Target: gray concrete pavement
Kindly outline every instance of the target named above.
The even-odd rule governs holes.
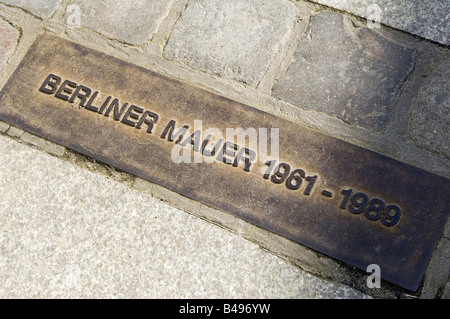
[[[0,136],[0,298],[363,298],[367,296],[349,287],[322,280],[305,272],[262,250],[256,245],[230,232],[169,205],[156,198],[84,169],[5,136]]]

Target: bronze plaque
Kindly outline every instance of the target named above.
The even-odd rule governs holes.
[[[165,187],[217,209],[230,213],[240,218],[364,270],[371,264],[380,265],[382,278],[410,290],[417,290],[448,217],[450,204],[450,184],[449,180],[279,118],[204,90],[52,35],[44,34],[35,42],[0,94],[0,119],[74,150]],[[279,156],[263,159],[261,141],[255,150],[250,144],[250,132],[262,134],[265,129],[267,134],[266,144],[279,140]],[[226,128],[242,128],[249,136],[240,141],[225,138]],[[215,128],[216,134],[206,134],[209,128]],[[223,138],[219,138],[218,132],[223,132]]]

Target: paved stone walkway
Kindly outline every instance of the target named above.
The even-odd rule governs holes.
[[[86,1],[82,0],[0,0],[0,86],[4,85],[39,34],[49,32],[155,71],[201,87],[232,99],[450,179],[450,79],[449,23],[450,1],[347,0],[343,1],[235,0],[231,1],[207,0]],[[0,121],[1,194],[0,199],[0,297],[177,297],[360,298],[368,295],[381,298],[449,298],[449,225],[436,250],[420,290],[408,292],[384,283],[381,290],[368,289],[365,284],[366,274],[237,220],[222,212],[211,211],[182,197],[81,156],[70,151]]]

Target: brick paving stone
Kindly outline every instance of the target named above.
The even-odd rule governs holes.
[[[223,77],[243,82],[250,85],[256,85],[261,79],[282,45],[287,41],[293,27],[297,12],[295,5],[287,0],[256,0],[252,1],[240,0],[229,1],[217,0],[192,0],[175,26],[165,50],[164,56],[170,60],[181,62],[193,68]]]
[[[312,1],[350,12],[366,18],[375,18],[379,15],[379,21],[387,25],[446,45],[450,45],[450,21],[449,17],[450,7],[450,1],[446,0],[343,0],[312,0]]]
[[[16,6],[22,8],[39,17],[45,19],[51,17],[56,10],[56,9],[61,2],[61,0],[2,0],[1,2],[9,5]]]
[[[11,56],[14,51],[18,41],[20,34],[18,30],[5,21],[0,19],[0,73],[2,73],[6,68],[8,61],[9,57]]]
[[[449,50],[445,58],[434,68],[430,74],[426,75],[425,83],[420,90],[412,106],[406,131],[406,136],[413,141],[419,146],[433,152],[450,159],[450,68],[450,52]]]
[[[12,126],[7,130],[6,134],[12,137],[19,138],[24,134],[24,131],[20,129],[13,126]]]
[[[6,133],[10,127],[11,126],[7,123],[2,121],[0,121],[0,133]]]
[[[82,0],[76,0],[72,3],[80,7],[81,14],[80,23],[82,27],[86,27],[102,34],[108,37],[116,39],[120,41],[135,45],[139,45],[149,40],[157,30],[163,20],[167,15],[173,0],[149,0],[131,1],[109,0],[100,1]],[[69,17],[69,13],[67,13],[65,18]]]
[[[276,84],[273,89],[273,95],[302,108],[320,111],[339,118],[351,124],[355,124],[372,129],[381,130],[388,121],[394,99],[400,86],[413,68],[415,59],[415,51],[390,41],[371,29],[364,27],[356,27],[345,17],[338,13],[325,11],[312,17],[310,25],[305,36],[301,41],[295,54],[294,59],[287,71]]]

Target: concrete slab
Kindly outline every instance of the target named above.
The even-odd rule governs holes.
[[[367,296],[351,288],[319,279],[291,266],[240,237],[170,206],[149,195],[130,188],[17,142],[8,137],[0,136],[0,224],[0,298],[366,298]]]

